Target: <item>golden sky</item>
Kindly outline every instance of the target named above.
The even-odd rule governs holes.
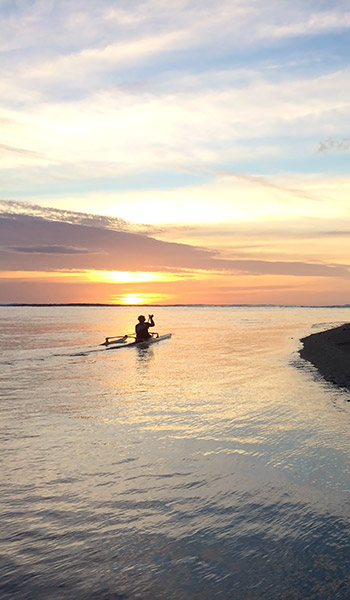
[[[347,4],[341,0],[330,3],[238,0],[169,3],[150,0],[125,4],[109,0],[35,2],[1,3],[0,26],[3,71],[0,86],[0,181],[2,190],[0,204],[0,303],[82,302],[136,304],[214,303],[219,304],[350,304],[349,104],[348,40],[350,20]]]

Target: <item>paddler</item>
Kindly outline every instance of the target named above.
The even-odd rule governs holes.
[[[154,321],[153,320],[153,315],[148,315],[148,321],[146,321],[145,316],[141,315],[138,318],[138,322],[135,327],[136,337],[136,342],[144,341],[152,337],[148,330],[150,327],[154,327],[155,325]]]

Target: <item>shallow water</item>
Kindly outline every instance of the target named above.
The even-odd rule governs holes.
[[[350,598],[349,553],[350,495],[349,394],[323,381],[311,365],[298,359],[299,338],[350,320],[350,308],[180,307],[154,307],[157,332],[173,332],[173,337],[147,349],[130,348],[108,351],[98,345],[106,336],[132,331],[139,308],[39,307],[1,307],[0,312],[2,452],[1,513],[2,522],[0,599],[153,600],[346,599]]]

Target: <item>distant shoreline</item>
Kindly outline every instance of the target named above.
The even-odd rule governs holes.
[[[299,350],[300,357],[313,364],[324,379],[340,387],[350,391],[350,323],[346,323],[341,326],[302,338],[303,348]]]
[[[309,305],[297,304],[293,305],[281,304],[208,304],[204,303],[174,304],[120,304],[98,303],[0,303],[0,308],[3,307],[112,307],[125,308],[132,307],[136,308],[149,307],[157,308],[176,307],[244,307],[288,308],[350,308],[350,304],[318,305]]]

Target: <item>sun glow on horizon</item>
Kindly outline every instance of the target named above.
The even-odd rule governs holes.
[[[155,304],[166,301],[170,303],[172,296],[167,294],[145,293],[124,293],[119,295],[115,295],[111,298],[114,303],[126,305],[134,305]]]
[[[56,280],[65,279],[80,281],[100,283],[112,283],[119,284],[128,283],[132,284],[139,283],[166,282],[170,282],[182,280],[190,278],[192,279],[199,276],[195,271],[189,270],[185,272],[158,272],[126,271],[83,269],[60,269],[62,270],[42,271],[37,270],[13,271],[8,271],[4,270],[0,271],[0,276],[9,279],[58,279]]]
[[[156,271],[128,271],[106,270],[88,270],[84,271],[84,277],[89,280],[100,283],[114,283],[118,284],[127,283],[131,284],[136,283],[169,282],[173,282],[191,278],[191,279],[199,277],[197,270],[185,270],[181,269],[177,272],[169,271],[170,272]]]
[[[136,305],[145,303],[147,298],[143,295],[138,293],[127,293],[129,294],[124,294],[119,297],[119,302],[122,304],[136,304]]]

